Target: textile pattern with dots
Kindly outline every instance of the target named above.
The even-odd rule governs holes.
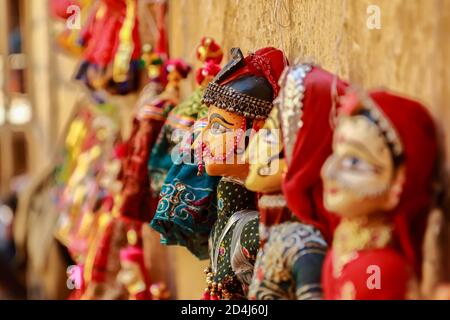
[[[247,209],[256,210],[256,195],[240,184],[235,182],[222,179],[219,183],[217,190],[218,206],[218,211],[217,220],[211,233],[212,239],[212,252],[214,252],[219,245],[219,253],[217,263],[217,271],[214,276],[214,282],[219,283],[223,283],[224,287],[232,297],[243,297],[244,293],[243,289],[232,270],[230,248],[235,225],[232,226],[223,239],[222,243],[217,243],[222,232],[231,216],[236,212]],[[244,228],[241,237],[241,243],[244,256],[253,264],[254,264],[259,246],[258,220],[252,220]],[[225,285],[224,280],[228,278]]]

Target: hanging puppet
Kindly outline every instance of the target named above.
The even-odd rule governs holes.
[[[147,164],[150,157],[150,152],[168,115],[174,106],[179,103],[180,87],[180,81],[186,78],[191,68],[181,60],[168,60],[165,66],[167,74],[167,83],[163,92],[156,96],[142,101],[134,121],[133,130],[130,138],[128,142],[128,153],[124,165],[124,179],[123,202],[121,211],[124,216],[131,217],[141,221],[150,221],[156,209],[158,199],[158,195],[151,193],[149,189],[150,179],[148,173]]]
[[[249,294],[249,299],[318,299],[322,298],[321,281],[321,269],[327,246],[323,233],[329,234],[327,226],[331,219],[330,214],[321,210],[321,198],[314,198],[314,190],[320,188],[320,164],[331,151],[331,129],[329,119],[330,114],[333,109],[332,94],[332,87],[334,76],[319,67],[301,63],[286,70],[280,82],[281,89],[274,108],[265,125],[265,129],[257,133],[251,143],[248,151],[251,167],[245,184],[249,189],[264,193],[259,201],[261,246],[255,266],[255,270]],[[336,78],[336,94],[343,94],[345,83]],[[287,170],[285,182],[290,183],[285,190],[290,194],[282,195],[282,177]],[[297,165],[303,160],[302,166]],[[303,210],[298,210],[301,204]],[[293,198],[298,202],[292,203]]]
[[[252,281],[249,291],[249,299],[253,300],[280,299],[298,300],[311,299],[318,299],[322,296],[320,287],[321,269],[327,247],[326,243],[318,230],[311,226],[300,223],[292,214],[287,207],[286,202],[281,190],[282,174],[285,169],[285,164],[278,116],[279,111],[276,106],[272,111],[264,126],[250,142],[249,148],[250,160],[250,171],[245,184],[248,189],[252,191],[263,193],[257,204],[260,216],[259,234],[260,238],[260,249],[257,257]]]
[[[127,234],[128,245],[120,250],[120,258],[121,268],[117,276],[118,280],[126,287],[129,294],[128,300],[151,300],[151,295],[150,288],[151,284],[144,260],[144,254],[142,248],[142,243],[138,243],[141,241],[139,234],[141,230],[141,225],[138,223],[134,223],[136,224],[128,229]]]
[[[197,57],[204,65],[196,71],[196,80],[198,87],[188,99],[172,110],[160,134],[159,142],[153,150],[150,165],[150,172],[155,181],[165,179],[164,184],[153,184],[154,193],[161,191],[161,199],[151,226],[162,234],[161,242],[166,245],[180,245],[185,246],[195,255],[201,259],[207,258],[207,241],[211,227],[215,220],[215,207],[212,203],[219,178],[206,175],[199,176],[191,145],[198,133],[204,126],[208,108],[200,101],[207,86],[221,69],[219,65],[223,56],[221,48],[212,38],[204,37],[197,49]],[[174,140],[177,131],[182,142]]]
[[[101,0],[96,5],[95,9],[80,34],[80,41],[85,48],[83,54],[83,60],[76,75],[76,79],[81,80],[91,89],[95,91],[106,90],[113,94],[126,94],[137,89],[139,84],[139,61],[141,54],[141,46],[139,34],[139,21],[137,11],[137,0]]]
[[[147,168],[147,164],[150,154],[150,150],[157,137],[167,115],[179,99],[179,82],[187,76],[190,68],[180,60],[169,60],[165,65],[167,76],[167,83],[164,91],[157,95],[150,96],[149,92],[144,92],[138,104],[137,114],[133,124],[132,133],[127,143],[127,150],[123,164],[123,172],[122,176],[123,188],[120,194],[120,201],[116,207],[120,214],[113,217],[112,225],[120,225],[128,240],[128,249],[121,256],[118,250],[111,251],[116,256],[111,256],[107,259],[114,259],[118,260],[122,257],[125,261],[120,260],[123,273],[130,277],[132,272],[140,269],[127,269],[131,262],[130,257],[126,252],[131,251],[133,259],[138,259],[138,251],[143,254],[139,259],[144,259],[142,246],[143,242],[141,231],[143,223],[151,221],[157,202],[152,196],[149,189],[149,178]],[[130,283],[127,287],[131,299],[142,299],[150,297],[150,285],[147,269],[144,274],[146,281],[139,282],[146,285],[146,289],[137,296]],[[156,91],[161,84],[161,73],[154,73],[155,79],[150,83]],[[137,261],[133,261],[143,268],[146,266]],[[141,278],[142,269],[140,273],[135,275],[136,278]],[[166,294],[161,292],[160,297]]]
[[[206,86],[220,70],[220,65],[223,55],[221,48],[212,38],[204,37],[197,49],[197,57],[204,65],[198,70],[196,78],[198,87],[187,99],[178,105],[170,112],[158,138],[157,143],[154,145],[148,166],[151,179],[151,188],[154,195],[159,195],[163,183],[168,171],[173,164],[172,157],[181,153],[178,148],[174,149],[175,146],[183,145],[180,143],[199,116],[202,117],[206,114],[206,109],[201,100]]]
[[[342,102],[342,113],[334,135],[333,153],[324,165],[322,173],[324,184],[324,201],[326,208],[338,214],[342,219],[336,230],[331,250],[328,254],[323,268],[323,286],[326,299],[405,299],[418,297],[418,280],[421,276],[422,244],[428,214],[433,205],[434,195],[433,183],[438,151],[434,122],[427,111],[421,104],[386,91],[373,91],[367,94],[349,93]]]
[[[109,105],[102,105],[97,107],[89,115],[84,124],[77,121],[72,124],[66,143],[70,153],[69,160],[63,168],[60,178],[68,174],[67,183],[63,192],[58,195],[59,207],[61,214],[56,234],[57,238],[67,247],[72,258],[82,272],[83,288],[72,293],[71,299],[77,299],[84,294],[84,289],[90,285],[91,276],[85,277],[90,271],[88,262],[94,243],[92,236],[100,230],[99,225],[105,215],[110,216],[115,199],[112,195],[116,194],[120,191],[121,187],[118,177],[121,170],[121,164],[118,140],[118,124],[114,115],[118,115],[116,109]]]
[[[258,213],[256,209],[256,195],[244,187],[244,181],[248,172],[248,163],[242,161],[248,142],[247,129],[255,131],[261,128],[273,106],[273,101],[278,94],[278,80],[286,64],[286,59],[282,51],[270,47],[261,49],[245,57],[237,47],[231,51],[232,59],[208,86],[204,95],[203,102],[209,106],[208,123],[202,136],[204,142],[202,146],[206,172],[211,176],[223,176],[217,188],[217,219],[210,236],[211,245],[210,250],[211,269],[206,270],[208,287],[205,291],[203,299],[245,299],[253,272],[253,266],[259,246],[258,225]],[[199,161],[199,170],[203,170],[203,163]]]

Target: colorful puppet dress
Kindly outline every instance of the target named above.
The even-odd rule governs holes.
[[[321,270],[327,249],[327,245],[320,232],[313,227],[297,221],[287,207],[283,195],[263,195],[259,201],[259,211],[261,216],[260,233],[261,247],[258,253],[252,282],[249,293],[249,300],[273,300],[277,299],[300,300],[320,299],[322,295],[321,280]]]
[[[211,268],[207,273],[208,290],[205,294],[213,300],[217,297],[221,299],[246,299],[247,292],[253,272],[253,267],[259,247],[259,235],[258,231],[259,221],[259,216],[256,210],[256,195],[244,187],[243,182],[232,178],[224,177],[219,183],[217,190],[217,220],[211,233]]]
[[[139,23],[136,0],[101,0],[96,5],[95,9],[80,33],[80,42],[84,45],[83,58],[75,78],[84,82],[91,90],[106,90],[113,94],[126,94],[137,89],[139,82],[139,61],[141,54],[141,46],[139,32]]]
[[[208,240],[211,229],[217,218],[216,191],[220,178],[210,176],[205,173],[198,175],[198,161],[203,161],[197,159],[191,147],[192,142],[205,125],[206,121],[203,117],[207,112],[199,112],[200,119],[196,121],[192,128],[191,136],[186,143],[188,147],[181,151],[181,155],[174,163],[170,169],[162,187],[161,196],[156,213],[151,223],[152,227],[161,234],[161,243],[168,245],[179,245],[184,246],[199,259],[208,259]],[[204,111],[207,111],[207,107],[203,106]]]

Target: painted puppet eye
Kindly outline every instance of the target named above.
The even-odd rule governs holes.
[[[273,145],[278,144],[278,135],[273,132],[273,130],[267,129],[265,129],[263,133],[263,138],[265,143]]]
[[[341,161],[340,167],[344,170],[363,172],[368,172],[375,173],[376,171],[374,167],[370,164],[364,160],[354,156],[345,156]]]
[[[218,135],[225,134],[227,132],[227,128],[218,122],[214,122],[211,126],[210,130],[213,135]]]

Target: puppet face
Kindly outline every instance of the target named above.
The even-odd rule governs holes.
[[[325,163],[322,169],[322,177],[324,184],[324,203],[327,210],[334,212],[343,217],[350,217],[374,214],[393,209],[398,203],[402,189],[404,174],[402,168],[395,170],[391,154],[384,137],[378,127],[363,115],[342,118],[334,134],[333,153]]]
[[[282,174],[286,167],[285,161],[282,153],[283,147],[281,136],[280,126],[278,114],[279,114],[278,108],[274,108],[265,123],[264,127],[251,139],[246,155],[247,162],[250,163],[249,173],[245,183],[247,189],[255,192],[268,193],[281,192]]]
[[[141,268],[137,262],[121,259],[121,269],[117,276],[119,281],[126,287],[131,294],[135,294],[144,291],[146,288],[144,277],[141,271]]]
[[[182,78],[181,74],[176,71],[171,71],[167,76],[168,81],[172,83],[176,83],[181,81],[182,79]]]
[[[211,176],[227,176],[236,177],[244,180],[248,173],[248,163],[246,163],[244,158],[245,146],[245,132],[242,130],[245,129],[246,118],[242,116],[224,110],[213,105],[209,107],[208,124],[204,131],[203,140],[207,149],[205,158],[206,172]]]

